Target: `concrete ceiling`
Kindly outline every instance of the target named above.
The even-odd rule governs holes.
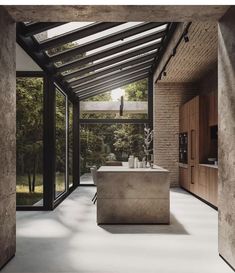
[[[202,78],[204,75],[217,65],[217,41],[218,37],[217,30],[217,23],[209,23],[207,22],[203,23],[192,23],[190,27],[188,35],[190,41],[186,43],[182,40],[177,50],[176,56],[172,57],[166,68],[166,76],[163,76],[159,82],[195,82]]]
[[[89,21],[104,21],[108,22],[119,21],[150,21],[154,22],[169,21],[173,22],[202,21],[218,21],[223,16],[230,6],[181,6],[179,5],[175,6],[151,5],[141,6],[105,5],[89,5],[63,6],[59,5],[51,6],[34,6],[26,5],[28,6],[21,5],[23,6],[4,6],[15,21],[35,21],[44,22],[49,21],[53,22]]]

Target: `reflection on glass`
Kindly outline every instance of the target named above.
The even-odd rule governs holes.
[[[16,115],[16,158],[16,168],[17,172],[16,183],[16,203],[18,206],[25,205],[33,206],[32,205],[43,206],[43,79],[38,77],[19,77],[16,81],[17,98],[16,103],[17,110]]]
[[[85,175],[90,172],[90,167],[94,165],[98,167],[106,164],[111,161],[117,163],[128,160],[129,155],[133,155],[139,157],[139,160],[142,160],[144,156],[143,146],[144,140],[144,124],[114,124],[110,125],[104,124],[83,124],[80,126],[81,146],[81,156],[80,160],[81,168],[81,175],[87,176]],[[83,180],[81,178],[81,183]]]
[[[95,96],[91,97],[87,100],[81,101],[80,105],[81,107],[80,118],[85,119],[148,119],[148,102],[147,104],[148,96],[148,83],[146,79],[144,79],[117,89]],[[121,100],[122,95],[123,97],[123,113],[120,112]]]
[[[67,151],[67,130],[66,109],[67,111],[66,102],[66,98],[64,94],[62,93],[57,89],[56,90],[56,125],[55,129],[56,135],[56,163],[55,184],[55,198],[56,198],[60,195],[66,191],[66,186],[67,180],[66,175],[67,155],[66,157]]]
[[[73,105],[69,100],[68,102],[68,127],[69,125],[68,132],[68,171],[69,187],[72,187],[73,185]]]

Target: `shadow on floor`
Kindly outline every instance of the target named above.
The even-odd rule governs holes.
[[[98,226],[110,233],[115,234],[166,234],[171,235],[169,234],[176,235],[189,235],[189,234],[182,224],[178,221],[172,213],[171,212],[170,219],[170,225],[154,224],[143,225],[141,224],[124,224],[126,225],[120,224],[112,225],[104,224]]]

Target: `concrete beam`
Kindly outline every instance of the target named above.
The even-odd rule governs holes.
[[[118,113],[120,108],[120,102],[118,101],[82,101],[81,100],[80,105],[81,112],[90,113]],[[124,100],[124,106],[123,111],[127,113],[147,113],[148,109],[148,107],[147,102],[131,101],[125,102]]]
[[[124,21],[139,21],[158,22],[162,22],[167,20],[171,22],[207,21],[218,21],[225,13],[228,10],[229,6],[217,6],[213,5],[207,6],[184,6],[176,5],[178,6],[156,5],[141,5],[137,6],[133,5],[126,6],[122,5],[76,5],[65,6],[67,5],[59,6],[36,6],[29,5],[23,6],[6,6],[6,8],[14,20],[18,22],[31,21],[41,21],[45,22],[50,21],[50,22],[93,21],[117,22]]]

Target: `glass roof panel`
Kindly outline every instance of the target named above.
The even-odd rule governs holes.
[[[161,26],[160,26],[140,33],[129,37],[115,42],[101,47],[95,49],[87,52],[86,51],[86,55],[97,53],[99,51],[107,49],[114,46],[120,45],[126,42],[129,42],[137,38],[140,38],[146,35],[149,35],[155,33],[153,32],[162,31],[165,29],[166,29],[167,25],[166,24]]]
[[[100,32],[86,37],[73,42],[72,44],[70,43],[69,45],[67,44],[64,45],[64,50],[60,51],[62,52],[68,48],[70,49],[77,46],[86,44],[87,43],[103,38],[109,35],[112,35],[120,31],[124,31],[129,28],[135,26],[139,25],[144,22],[128,22],[130,23],[125,23],[115,27]],[[149,35],[158,31],[162,31],[166,29],[167,25],[168,24],[164,24],[164,25],[156,27],[147,31],[144,31],[138,34],[134,35],[131,36],[106,45],[101,47],[96,48],[85,53],[86,56],[89,56],[91,54],[97,53],[97,52],[111,48],[111,47],[120,45],[124,43],[129,42],[137,38],[140,38],[144,36]],[[53,55],[54,54],[47,51],[46,51],[50,57],[51,54]],[[81,57],[85,55],[82,53]]]
[[[142,22],[131,22],[129,23],[124,23],[120,25],[113,27],[109,29],[105,30],[99,32],[77,40],[69,43],[69,45],[67,44],[64,45],[64,48],[72,48],[74,47],[83,45],[87,43],[95,41],[95,40],[103,38],[109,35],[112,35],[117,33],[118,32],[126,29],[140,24]],[[54,28],[50,30],[52,32],[49,34],[53,34],[55,28]],[[50,51],[46,51],[50,57]],[[47,38],[51,38],[52,37],[47,37]],[[70,28],[69,32],[71,30]],[[51,36],[53,37],[55,36]]]
[[[37,40],[41,42],[41,41],[45,41],[47,39],[55,37],[59,35],[66,34],[67,32],[82,28],[83,27],[87,26],[95,22],[70,22],[48,30],[40,33],[34,36]]]
[[[113,58],[119,56],[123,54],[125,54],[129,52],[134,51],[143,47],[152,45],[153,44],[157,42],[161,43],[159,42],[161,42],[161,38],[158,39],[147,43],[145,43],[141,44],[135,47],[125,50],[124,50],[121,52],[114,54],[108,56],[101,59],[97,60],[93,62],[94,64],[98,62],[106,60],[110,58]],[[139,54],[138,56],[140,56]]]

